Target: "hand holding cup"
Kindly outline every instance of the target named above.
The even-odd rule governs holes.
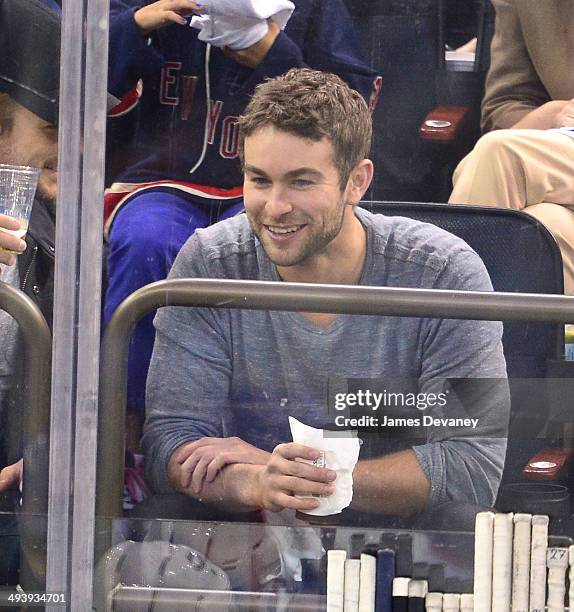
[[[40,169],[24,166],[0,165],[0,262],[12,266],[15,262],[15,255],[22,253],[25,249],[26,245],[23,239],[27,230],[40,171]]]
[[[14,233],[21,230],[20,221],[16,219],[0,213],[0,264],[10,265],[14,265],[16,261],[15,255],[20,254],[26,249],[26,243]]]

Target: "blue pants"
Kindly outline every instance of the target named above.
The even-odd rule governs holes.
[[[124,203],[114,219],[110,234],[107,266],[108,282],[104,307],[104,326],[108,323],[118,305],[129,295],[144,285],[166,278],[178,252],[195,230],[236,215],[243,210],[243,199],[223,200],[198,198],[175,189],[163,187],[144,191]],[[153,323],[154,312],[140,320],[133,334],[129,353],[127,405],[129,411],[143,413],[145,409],[145,386],[155,334]]]

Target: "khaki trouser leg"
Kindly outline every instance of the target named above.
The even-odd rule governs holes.
[[[449,199],[449,203],[487,205],[524,211],[538,219],[553,233],[560,247],[563,259],[565,291],[569,294],[574,292],[574,139],[560,133],[536,130],[500,130],[488,134],[480,139],[471,153],[462,160],[456,169],[453,178],[454,188]]]

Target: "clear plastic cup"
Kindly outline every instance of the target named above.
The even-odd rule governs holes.
[[[27,231],[38,180],[41,170],[33,167],[0,164],[0,213],[17,219],[20,223],[20,230],[2,230],[16,235],[22,239]]]

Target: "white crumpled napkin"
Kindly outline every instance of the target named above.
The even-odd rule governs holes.
[[[263,38],[268,30],[267,19],[272,18],[283,30],[296,6],[288,0],[207,0],[201,4],[201,9],[205,14],[191,18],[190,26],[201,30],[198,39],[218,47],[228,47],[235,50],[244,49],[254,44]]]
[[[338,474],[334,482],[335,490],[331,495],[324,497],[318,497],[320,504],[316,509],[304,512],[307,514],[319,516],[326,516],[340,513],[345,508],[350,505],[353,495],[353,482],[352,473],[358,460],[361,440],[356,436],[352,437],[354,432],[350,432],[344,437],[324,437],[324,430],[311,427],[290,416],[289,420],[293,441],[323,451],[318,461],[308,461],[308,463],[318,463],[323,459],[321,466],[333,470]]]
[[[560,128],[553,128],[547,131],[552,131],[562,133],[574,139],[574,127],[564,127]]]

